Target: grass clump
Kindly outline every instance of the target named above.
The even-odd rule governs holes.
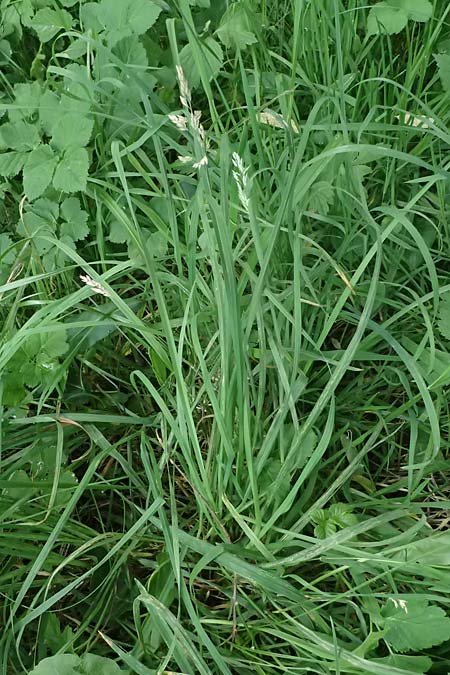
[[[200,1],[1,2],[0,53],[2,64],[0,158],[2,231],[0,235],[1,331],[0,341],[1,461],[0,669],[6,673],[199,673],[204,675],[309,673],[401,675],[450,671],[448,491],[449,213],[450,28],[446,3],[424,0],[367,4],[354,0],[208,2]]]

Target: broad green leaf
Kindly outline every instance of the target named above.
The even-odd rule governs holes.
[[[429,0],[391,0],[392,5],[400,7],[406,11],[410,20],[421,22],[426,22],[431,18],[433,9],[432,4]]]
[[[57,330],[52,333],[46,334],[41,344],[41,351],[45,353],[47,357],[52,358],[57,358],[63,355],[67,352],[68,348],[68,344],[66,341],[66,335],[65,331]]]
[[[203,63],[209,80],[216,77],[223,65],[223,54],[222,49],[219,43],[211,37],[208,37],[199,43],[197,47],[201,50],[203,57]],[[180,51],[180,62],[190,86],[194,89],[199,86],[201,79],[198,63],[194,50],[190,42]]]
[[[43,193],[50,183],[52,179],[58,159],[53,150],[49,145],[42,144],[30,153],[25,164],[23,169],[24,189],[26,196],[31,200],[35,199]]]
[[[0,279],[2,276],[2,271],[8,271],[14,262],[16,257],[15,250],[12,239],[8,234],[4,233],[0,233]]]
[[[45,43],[52,39],[59,31],[68,31],[71,29],[73,21],[70,13],[61,8],[53,9],[47,7],[42,9],[38,10],[31,21],[31,26],[36,32],[41,42]]]
[[[135,68],[137,66],[142,66],[142,70],[140,69],[140,74],[143,74],[143,69],[148,66],[148,58],[146,50],[139,37],[135,35],[129,36],[122,39],[115,45],[113,52],[120,60],[123,64],[132,66]]]
[[[81,657],[69,654],[59,654],[42,660],[34,670],[29,673],[29,675],[119,675],[123,672],[115,662],[107,658],[88,653]]]
[[[12,55],[12,49],[10,44],[7,40],[3,39],[0,39],[0,65],[4,65],[8,63],[9,62]]]
[[[11,121],[16,121],[22,119],[30,119],[36,114],[39,108],[39,104],[42,91],[41,85],[37,82],[31,83],[19,83],[14,86],[14,106],[8,113]]]
[[[439,331],[445,339],[450,340],[450,292],[442,298],[439,303],[438,326]]]
[[[389,656],[380,658],[371,658],[375,664],[380,664],[385,665],[391,668],[401,669],[413,675],[415,673],[422,675],[428,671],[433,664],[432,660],[428,657],[424,656],[409,656],[397,654],[393,654]]]
[[[28,675],[80,675],[80,672],[77,667],[80,663],[80,659],[78,656],[69,654],[59,654],[55,656],[43,659]]]
[[[50,612],[43,617],[43,625],[45,628],[43,637],[44,643],[48,646],[50,653],[56,653],[67,645],[73,638],[73,632],[69,625],[62,630],[57,614],[53,612]],[[56,452],[55,447],[52,452]]]
[[[19,120],[14,123],[6,123],[0,127],[0,143],[3,147],[12,149],[21,152],[26,152],[31,150],[40,144],[40,137],[36,125],[27,122],[23,120]]]
[[[28,475],[24,470],[20,469],[13,472],[8,481],[11,484],[3,490],[3,494],[15,500],[23,499],[29,496],[33,493],[33,485]]]
[[[435,54],[434,58],[437,64],[440,78],[443,88],[446,92],[450,92],[450,54],[443,53],[441,54]]]
[[[97,20],[103,29],[107,41],[110,46],[114,45],[123,38],[134,34],[140,35],[146,32],[155,22],[161,12],[161,8],[151,0],[121,0],[121,3],[116,0],[102,0],[98,5],[95,12]]]
[[[234,47],[239,50],[244,49],[248,46],[257,42],[257,38],[253,30],[256,17],[249,11],[247,2],[242,1],[230,5],[228,9],[223,16],[219,27],[216,32],[217,35],[221,41],[227,48]]]
[[[63,115],[53,128],[53,133],[51,141],[52,145],[59,150],[63,150],[67,148],[76,147],[82,147],[87,145],[91,136],[93,125],[93,120],[89,118],[80,116],[79,114],[74,113]]]
[[[87,653],[80,658],[80,670],[85,675],[118,675],[123,672],[115,662],[107,658]]]
[[[88,215],[85,211],[81,209],[79,199],[75,197],[69,197],[61,205],[61,215],[65,221],[61,226],[60,231],[63,236],[68,236],[75,241],[84,239],[89,233],[89,228],[87,224]]]
[[[57,94],[52,91],[47,89],[40,98],[39,107],[39,120],[42,127],[48,135],[52,134],[54,125],[61,119],[61,112],[59,109],[60,100]]]
[[[386,0],[378,3],[370,10],[368,18],[368,34],[372,35],[385,33],[390,34],[395,34],[404,29],[409,20],[420,22],[426,22],[432,17],[432,4],[427,0]]]
[[[89,159],[88,154],[85,148],[71,148],[66,150],[55,171],[53,182],[54,188],[63,192],[70,193],[78,191],[85,191],[89,166]]]
[[[0,153],[0,176],[5,177],[12,177],[18,174],[22,169],[26,159],[27,159],[27,154],[18,152],[6,152],[4,153]]]
[[[108,238],[111,243],[122,244],[128,241],[130,237],[129,233],[123,224],[116,220],[110,224],[110,232]]]
[[[327,181],[318,181],[312,185],[308,194],[307,205],[307,209],[321,215],[327,215],[334,200],[334,190],[332,185]]]
[[[403,8],[395,7],[390,4],[384,2],[380,2],[371,8],[368,18],[367,27],[368,36],[386,33],[392,35],[400,32],[406,27],[408,20],[408,14]]]
[[[400,601],[396,600],[388,602],[383,612],[383,627],[385,631],[385,639],[392,649],[397,652],[418,651],[438,645],[450,639],[450,620],[443,609],[435,605],[429,605],[428,600],[424,597],[417,596]]]

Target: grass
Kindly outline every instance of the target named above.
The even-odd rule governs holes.
[[[0,366],[3,398],[0,494],[0,549],[1,673],[29,673],[42,660],[60,653],[109,657],[128,673],[247,674],[311,673],[400,675],[449,672],[448,399],[449,185],[450,99],[441,82],[434,55],[442,51],[449,30],[448,7],[435,0],[430,21],[410,21],[400,34],[367,36],[368,5],[357,0],[271,1],[247,0],[239,5],[255,13],[246,28],[256,38],[239,50],[222,42],[223,58],[215,71],[203,30],[210,16],[210,37],[224,18],[225,2],[207,10],[182,0],[169,3],[146,39],[147,54],[164,53],[149,70],[93,39],[72,70],[58,51],[75,41],[75,28],[41,47],[42,71],[36,71],[38,41],[16,44],[2,74],[4,111],[14,110],[13,84],[37,78],[52,87],[90,86],[95,125],[89,146],[91,164],[87,187],[77,193],[88,216],[89,234],[73,246],[56,234],[15,232],[27,206],[20,178],[8,179],[1,213],[12,242],[3,257]],[[45,345],[29,359],[51,372],[25,388],[20,401],[9,402],[10,368],[18,370],[30,343],[38,338]],[[104,60],[88,86],[76,65]],[[66,346],[44,364],[45,347],[54,337]],[[174,71],[181,58],[192,95],[181,85]],[[61,257],[53,268],[44,257],[51,244]],[[187,115],[187,129],[179,129],[167,114]],[[154,69],[158,79],[151,89],[147,77]],[[191,108],[203,114],[188,122]],[[424,116],[416,127],[408,116]]]

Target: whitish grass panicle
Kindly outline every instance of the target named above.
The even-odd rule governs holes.
[[[244,210],[248,212],[250,207],[249,192],[248,167],[245,166],[242,159],[237,152],[233,152],[232,157],[232,162],[234,169],[232,172],[233,177],[237,186],[239,199]]]

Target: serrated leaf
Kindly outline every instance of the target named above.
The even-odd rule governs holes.
[[[216,32],[217,36],[227,48],[234,47],[239,50],[244,49],[248,46],[257,42],[257,38],[253,30],[255,18],[248,8],[247,3],[240,1],[230,6],[223,16],[219,27]]]
[[[78,113],[64,115],[54,126],[51,142],[58,150],[63,150],[72,147],[83,147],[87,145],[91,136],[93,125],[93,120],[89,118],[80,116]]]
[[[431,17],[433,8],[431,2],[428,0],[390,0],[393,6],[398,6],[406,11],[410,20],[421,22],[427,22]]]
[[[401,602],[397,601],[389,601],[383,612],[383,627],[386,632],[385,639],[392,649],[398,652],[417,651],[430,648],[450,639],[450,620],[443,609],[435,605],[429,605],[427,599],[423,597],[414,597]]]
[[[59,654],[42,660],[28,675],[119,675],[123,672],[115,662],[107,658],[88,653],[81,657],[69,654]]]
[[[69,347],[68,343],[66,341],[66,332],[63,330],[58,330],[50,334],[46,334],[45,339],[42,340],[42,351],[49,357],[54,359],[59,357],[65,354]]]
[[[89,166],[89,159],[88,154],[85,148],[71,148],[66,151],[56,168],[53,180],[53,184],[54,188],[63,192],[70,193],[78,191],[85,191]]]
[[[317,181],[310,189],[308,195],[307,206],[308,210],[312,211],[321,215],[327,215],[329,211],[330,207],[334,200],[334,190],[332,185],[327,181]]]
[[[39,104],[39,120],[43,129],[48,135],[52,134],[54,125],[61,119],[61,112],[59,108],[60,99],[57,94],[47,89],[41,96]]]
[[[30,200],[34,200],[42,194],[51,182],[58,159],[53,150],[49,145],[40,145],[29,154],[23,169],[24,189],[26,195]]]
[[[18,174],[22,169],[26,159],[28,155],[24,153],[14,152],[6,152],[0,154],[0,177],[12,177]]]
[[[207,37],[206,39],[200,42],[198,46],[201,50],[203,57],[203,62],[209,79],[216,77],[223,65],[223,52],[219,43],[211,37]],[[199,86],[201,79],[200,72],[197,63],[195,52],[190,42],[181,51],[179,56],[182,67],[190,86],[194,89]]]
[[[113,52],[120,60],[124,65],[141,66],[145,69],[148,65],[148,57],[144,46],[137,35],[129,36],[122,39],[115,45]]]
[[[14,500],[20,500],[29,497],[33,492],[33,485],[27,473],[24,470],[20,469],[13,472],[8,480],[8,486],[3,490],[3,494]]]
[[[384,2],[380,2],[371,8],[368,16],[367,29],[368,36],[386,33],[392,35],[400,32],[406,27],[408,20],[408,14],[402,7],[396,7]]]
[[[443,54],[435,54],[434,58],[438,67],[439,76],[444,90],[447,92],[450,92],[450,54],[441,53]]]
[[[65,199],[61,206],[61,214],[65,221],[60,228],[61,235],[70,237],[74,241],[83,240],[89,233],[89,228],[87,224],[88,214],[83,210],[81,208],[79,200],[74,197]]]
[[[21,152],[26,152],[31,150],[37,146],[40,142],[39,134],[36,125],[27,122],[23,120],[19,120],[14,123],[6,123],[0,127],[0,143],[3,147],[12,149]]]
[[[4,233],[0,233],[0,265],[10,266],[14,261],[16,256],[14,251],[13,242],[11,238],[8,234]]]
[[[438,329],[442,336],[448,340],[450,340],[450,294],[448,294],[443,298],[439,301],[438,325]]]
[[[122,244],[128,241],[130,237],[129,233],[126,228],[123,224],[116,220],[110,224],[110,232],[108,238],[111,243]]]
[[[31,21],[31,27],[34,29],[42,43],[48,42],[50,40],[60,31],[68,31],[71,29],[73,21],[71,14],[62,8],[52,9],[47,7],[42,9],[38,10]]]
[[[9,114],[10,121],[16,121],[22,119],[29,119],[33,117],[37,111],[39,107],[40,98],[42,91],[41,85],[37,82],[31,83],[19,83],[14,86],[14,108],[10,109]]]
[[[102,0],[93,11],[97,20],[104,32],[105,38],[109,46],[113,46],[120,40],[131,35],[140,35],[144,33],[154,24],[162,10],[159,6],[150,0],[121,0],[121,3],[116,0]]]
[[[87,675],[118,675],[123,672],[116,663],[108,658],[102,657],[92,654],[87,653],[80,658],[81,672]]]
[[[385,666],[396,669],[400,669],[404,672],[413,674],[423,675],[432,667],[433,663],[429,657],[421,656],[410,656],[395,654],[391,654],[390,656],[378,658],[372,658],[371,660],[376,664],[384,665]]]
[[[78,656],[69,654],[58,654],[58,655],[46,658],[41,661],[28,675],[79,675],[80,673],[77,667],[79,664],[80,660]]]
[[[0,39],[0,65],[4,65],[6,64],[10,61],[12,54],[12,49],[10,44],[7,40],[3,39]]]

